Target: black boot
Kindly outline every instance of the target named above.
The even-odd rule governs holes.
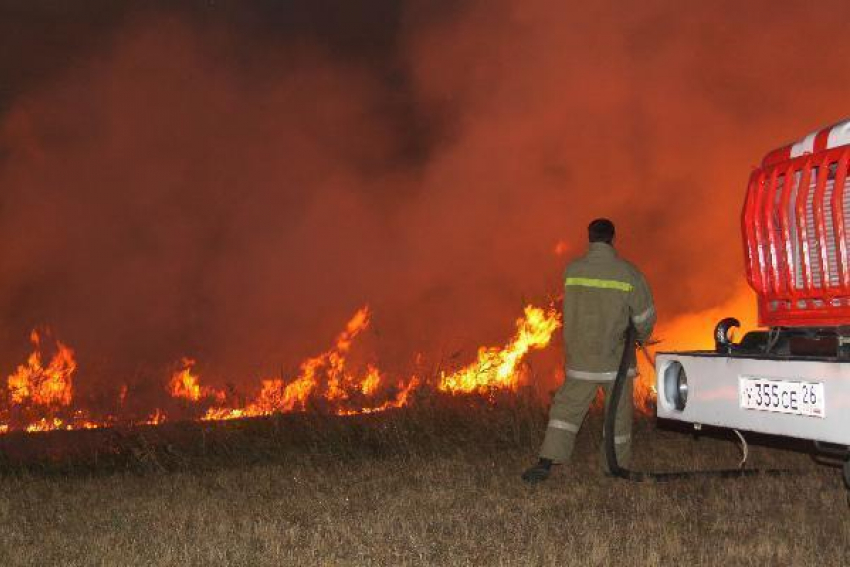
[[[540,458],[537,464],[526,470],[522,475],[522,480],[530,484],[535,484],[546,480],[549,476],[552,463],[552,459]]]

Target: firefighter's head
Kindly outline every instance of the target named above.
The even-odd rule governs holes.
[[[602,242],[612,245],[615,234],[615,229],[614,225],[610,220],[603,218],[599,218],[592,221],[588,226],[589,243]]]

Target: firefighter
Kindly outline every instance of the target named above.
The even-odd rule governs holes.
[[[548,478],[552,464],[564,463],[571,457],[576,437],[590,404],[601,387],[605,395],[607,411],[608,394],[616,376],[625,344],[624,334],[630,323],[634,325],[639,341],[646,341],[651,334],[656,318],[651,292],[643,275],[634,265],[618,257],[613,246],[615,228],[611,220],[595,219],[588,225],[589,249],[586,255],[569,264],[565,272],[563,310],[563,328],[566,347],[566,380],[554,395],[545,436],[539,455],[538,463],[524,472],[521,479],[533,484]],[[630,458],[633,403],[633,378],[637,373],[632,367],[617,410],[614,442],[618,462],[627,467]],[[603,453],[602,467],[608,469]]]

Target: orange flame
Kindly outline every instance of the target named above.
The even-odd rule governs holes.
[[[264,379],[261,383],[261,389],[255,401],[242,408],[210,408],[202,419],[209,420],[217,420],[266,415],[277,412],[285,413],[305,410],[311,397],[319,391],[323,378],[325,384],[323,398],[330,402],[346,402],[356,390],[368,395],[376,391],[380,383],[380,374],[376,368],[369,366],[367,375],[359,380],[348,372],[346,358],[356,337],[369,327],[370,313],[368,307],[363,307],[356,312],[348,322],[344,331],[338,336],[332,349],[315,357],[309,358],[300,365],[300,373],[296,378],[288,383],[281,378]]]
[[[15,372],[8,377],[7,383],[11,401],[15,404],[23,404],[27,403],[44,406],[67,406],[71,403],[72,395],[72,376],[77,367],[72,350],[60,342],[56,341],[57,351],[46,368],[42,364],[41,342],[38,332],[33,330],[30,337],[34,350],[29,356],[26,364],[18,366]]]
[[[421,384],[420,380],[416,377],[412,377],[406,385],[402,382],[398,384],[399,391],[395,398],[387,401],[376,407],[363,407],[358,409],[348,410],[342,409],[337,411],[337,415],[355,415],[377,413],[391,409],[405,407],[409,402],[412,394]]]
[[[66,426],[62,419],[53,417],[55,418],[41,418],[37,421],[26,426],[26,432],[41,432],[52,431],[62,429],[71,429],[71,426]]]
[[[262,387],[255,401],[242,408],[209,407],[203,420],[224,420],[304,410],[311,396],[320,393],[325,401],[342,405],[334,411],[339,415],[367,414],[403,407],[409,403],[413,394],[423,384],[419,378],[415,377],[397,382],[395,395],[374,406],[357,397],[375,398],[379,392],[383,379],[379,369],[369,364],[366,373],[360,380],[348,371],[346,357],[354,338],[369,326],[369,311],[364,307],[349,321],[345,331],[338,337],[334,348],[329,351],[302,363],[299,375],[288,383],[280,378],[262,380]],[[492,347],[479,349],[477,362],[449,375],[442,373],[438,388],[442,391],[454,393],[484,392],[497,388],[516,388],[520,381],[519,364],[529,351],[545,347],[560,324],[558,313],[530,306],[525,309],[525,317],[517,320],[517,334],[505,348]],[[324,375],[326,382],[322,392],[321,379]]]
[[[381,381],[380,370],[369,364],[367,373],[360,383],[359,390],[364,396],[370,396],[376,393]]]
[[[205,397],[210,397],[216,399],[219,403],[223,402],[226,396],[223,392],[207,387],[201,387],[199,375],[193,371],[196,361],[190,358],[182,358],[181,363],[182,369],[174,372],[168,386],[169,393],[172,397],[179,398],[194,402],[198,402]],[[126,395],[126,389],[123,394]]]
[[[460,370],[450,374],[442,372],[439,385],[439,390],[454,393],[468,393],[477,392],[482,393],[495,388],[504,388],[517,389],[521,375],[517,372],[517,366],[530,350],[545,348],[549,344],[552,334],[560,325],[559,314],[553,309],[545,310],[528,305],[525,309],[525,317],[516,320],[517,334],[505,348],[491,347],[480,347],[477,361]]]
[[[173,374],[169,386],[169,393],[174,397],[183,398],[192,401],[198,401],[201,397],[201,388],[198,381],[198,376],[192,373],[192,369],[195,364],[194,360],[187,358],[182,359],[183,368]]]
[[[167,420],[165,414],[161,410],[157,408],[152,415],[151,415],[145,420],[142,423],[146,425],[159,425],[163,423]]]

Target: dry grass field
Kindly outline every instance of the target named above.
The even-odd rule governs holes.
[[[844,565],[850,561],[850,509],[838,470],[817,463],[799,447],[780,446],[776,441],[751,447],[751,466],[782,467],[796,471],[790,476],[735,479],[697,479],[658,484],[635,484],[604,477],[597,467],[601,417],[591,416],[581,434],[573,464],[559,468],[547,483],[529,488],[518,477],[532,460],[545,423],[544,406],[522,395],[488,404],[473,398],[433,398],[411,408],[382,415],[342,418],[309,414],[216,424],[178,424],[146,429],[57,433],[36,436],[10,435],[0,438],[0,526],[0,565],[612,565]],[[721,434],[699,436],[660,427],[647,418],[636,423],[636,468],[675,469],[735,466],[739,456],[735,443]]]

